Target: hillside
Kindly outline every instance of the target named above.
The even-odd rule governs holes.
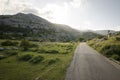
[[[19,39],[24,38],[22,37],[27,37],[28,39],[40,41],[64,41],[62,42],[71,41],[77,41],[79,37],[82,37],[86,39],[93,38],[97,36],[98,36],[98,35],[92,32],[89,32],[90,34],[89,34],[85,32],[81,32],[70,27],[66,25],[52,23],[42,18],[32,14],[27,14],[19,13],[15,15],[1,15],[0,18],[0,34],[2,39],[6,38]],[[92,35],[90,35],[91,33]]]
[[[88,44],[101,53],[106,56],[113,59],[120,61],[120,32],[117,32],[113,34],[109,36],[111,37],[104,37],[100,39],[97,38],[89,41],[88,40]]]
[[[107,35],[108,33],[108,31],[110,31],[110,33],[115,33],[117,31],[112,30],[98,30],[94,31],[95,33],[103,35]]]
[[[87,39],[92,39],[100,36],[102,35],[92,32],[88,31],[87,32],[83,32],[82,35],[83,38],[89,40]]]

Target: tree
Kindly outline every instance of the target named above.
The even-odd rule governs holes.
[[[80,37],[78,40],[79,41],[83,41],[85,39]]]

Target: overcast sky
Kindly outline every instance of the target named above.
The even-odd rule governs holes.
[[[11,14],[15,14],[20,12],[27,13],[32,13],[39,16],[44,18],[52,22],[56,23],[65,24],[77,29],[82,30],[90,29],[91,30],[100,30],[107,29],[116,30],[120,30],[120,0],[0,0],[0,14],[2,15]]]

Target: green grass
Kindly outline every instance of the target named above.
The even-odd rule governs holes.
[[[39,46],[38,48],[31,48],[27,51],[20,51],[16,54],[0,60],[0,80],[36,80],[34,79],[39,78],[41,80],[64,80],[67,67],[69,66],[71,60],[75,49],[77,44],[75,43],[39,43],[38,42]],[[4,54],[4,52],[3,50],[0,54]],[[27,55],[27,60],[25,56],[25,55]],[[29,57],[28,56],[28,55],[33,55]]]
[[[120,37],[120,35],[116,35],[118,36],[113,36],[106,40],[96,39],[95,39],[88,41],[88,44],[95,49],[104,55],[109,58],[112,58],[118,61],[120,61],[120,42],[118,37]],[[117,38],[117,39],[116,40],[116,38]]]

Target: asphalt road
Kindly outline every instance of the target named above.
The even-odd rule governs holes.
[[[111,61],[103,56],[101,54],[94,50],[85,43],[81,43],[76,49],[73,59],[70,65],[70,66],[67,71],[65,80],[120,80],[120,65],[117,64],[112,61]]]

